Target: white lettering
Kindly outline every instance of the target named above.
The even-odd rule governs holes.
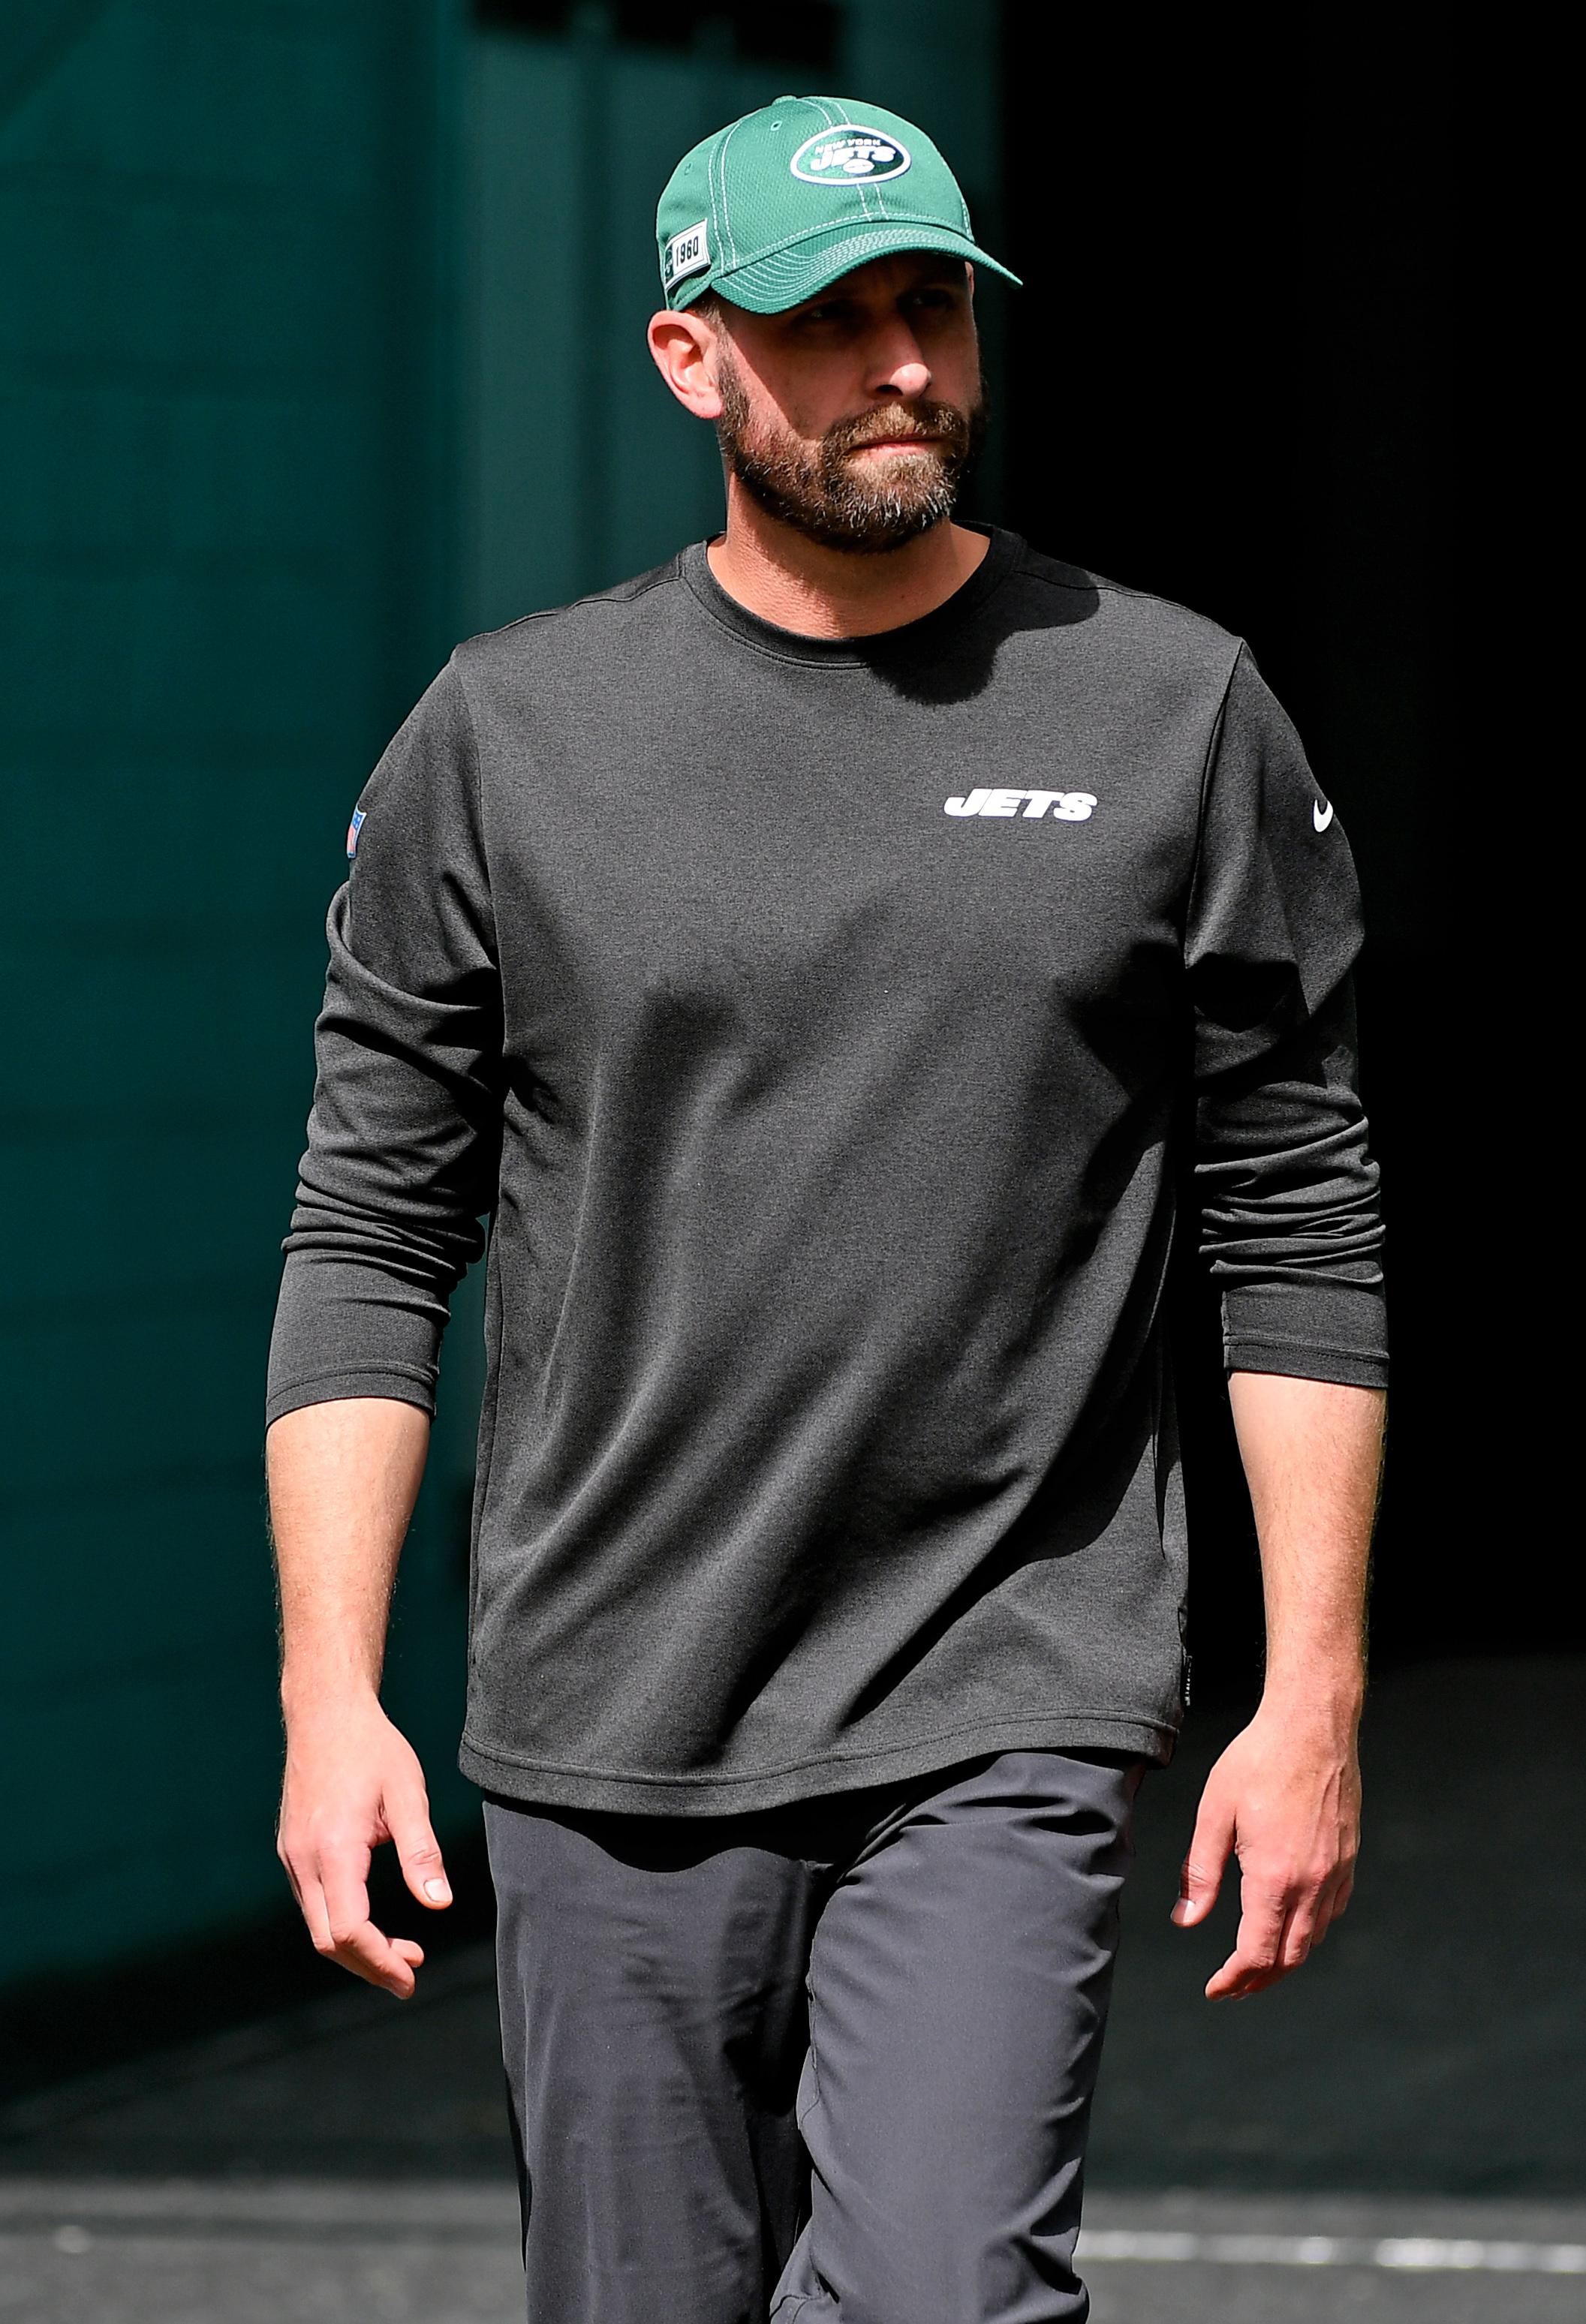
[[[1088,820],[1098,803],[1096,796],[1086,792],[1061,792],[977,787],[966,794],[955,796],[945,801],[945,812],[956,817],[981,816],[1010,817],[1022,811],[1025,819],[1042,819],[1050,808],[1053,819],[1074,822]]]
[[[665,279],[669,284],[711,264],[708,243],[708,218],[674,235],[667,244],[664,265]]]
[[[830,184],[858,177],[898,177],[910,168],[910,155],[895,139],[857,124],[844,131],[819,131],[794,152],[788,165],[794,175],[809,182]]]

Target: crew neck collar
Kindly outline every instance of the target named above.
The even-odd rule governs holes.
[[[709,566],[706,540],[691,542],[679,553],[679,575],[706,613],[759,651],[784,659],[821,667],[866,666],[922,650],[936,650],[944,635],[987,600],[1011,571],[1024,543],[1019,536],[1000,526],[964,521],[964,529],[988,537],[988,551],[970,576],[936,607],[908,622],[858,636],[825,638],[782,628],[752,612],[722,587]]]

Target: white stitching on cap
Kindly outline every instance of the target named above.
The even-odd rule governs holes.
[[[756,252],[745,264],[757,270],[769,260],[778,258],[789,250],[825,233],[828,229],[819,226],[806,226]],[[950,234],[955,229],[943,226],[940,220],[919,213],[908,212],[899,214],[890,213],[879,224],[890,229],[899,225],[919,226]],[[879,233],[860,236],[867,244],[881,244],[890,245],[887,235]],[[907,247],[932,248],[936,245],[921,242]],[[835,246],[844,252],[854,245],[849,241]],[[948,254],[963,255],[955,250]]]
[[[818,109],[825,127],[829,130],[840,124],[826,108],[830,106],[835,107],[838,114],[843,114],[843,109],[838,100],[818,97],[811,97],[807,101]],[[862,189],[861,189],[862,215],[869,217],[869,211],[863,208],[862,197]]]
[[[725,160],[728,146],[741,121],[736,121],[729,126],[720,148],[718,159],[719,162],[721,190],[721,226],[727,242],[730,255],[728,263],[730,268],[737,263],[735,239],[731,229],[728,210],[725,174]]]
[[[879,216],[884,216],[884,210],[879,213],[871,210],[869,198],[871,189],[861,180],[854,187],[860,197],[862,217],[872,221]],[[842,125],[855,126],[852,116],[837,99],[826,100],[836,108]]]
[[[836,260],[858,263],[864,254],[873,250],[890,250],[896,247],[888,232],[879,230],[856,234],[822,253],[823,263]],[[758,254],[752,263],[756,269],[772,265],[772,279],[785,285],[789,278],[783,271],[775,267],[774,263],[809,235],[806,235],[788,238],[772,251]],[[886,228],[899,223],[938,224],[933,220],[915,220],[902,221],[888,219],[881,222]],[[908,247],[930,248],[936,245],[921,243]]]
[[[715,161],[722,133],[718,132],[707,151],[707,191],[714,231],[719,246],[722,239],[722,224],[717,203],[715,182]]]
[[[724,133],[720,133],[713,145],[707,167],[707,181],[710,185],[713,218],[717,227],[718,240],[724,235],[730,245],[733,240],[728,217],[724,174],[721,165],[726,144],[738,124],[733,122]]]

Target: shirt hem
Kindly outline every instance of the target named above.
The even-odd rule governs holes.
[[[415,1370],[363,1369],[331,1371],[305,1378],[288,1387],[278,1388],[265,1398],[265,1426],[291,1411],[321,1402],[368,1397],[383,1397],[413,1404],[433,1417],[435,1400],[430,1378]]]
[[[1386,1389],[1388,1384],[1388,1360],[1374,1351],[1321,1346],[1265,1335],[1258,1338],[1231,1337],[1224,1345],[1224,1372],[1241,1370],[1313,1379],[1332,1384]]]
[[[694,1775],[670,1775],[572,1767],[483,1748],[465,1735],[457,1755],[460,1771],[484,1791],[528,1804],[624,1812],[714,1815],[768,1808],[929,1772],[991,1752],[1034,1748],[1122,1751],[1161,1764],[1171,1758],[1178,1728],[1158,1720],[1085,1714],[1035,1714],[1021,1718],[982,1721],[862,1752],[835,1753],[777,1769]]]

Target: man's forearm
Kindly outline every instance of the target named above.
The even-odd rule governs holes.
[[[1233,1951],[1206,1985],[1212,1999],[1254,1994],[1297,1968],[1348,1904],[1359,1842],[1360,1795],[1357,1732],[1364,1690],[1365,1599],[1382,1448],[1384,1401],[1379,1390],[1240,1371],[1229,1382],[1236,1429],[1257,1522],[1267,1610],[1267,1681],[1257,1715],[1223,1752],[1207,1778],[1174,1914],[1180,1925],[1194,1926],[1212,1911],[1231,1851],[1240,1861],[1241,1913]]]
[[[389,1607],[398,1559],[422,1476],[430,1425],[424,1411],[397,1399],[362,1397],[329,1401],[287,1413],[270,1427],[266,1442],[270,1505],[280,1583],[282,1637],[282,1700],[288,1742],[277,1847],[317,1949],[353,1972],[401,1997],[411,1994],[424,1949],[407,1937],[390,1937],[371,1920],[367,1883],[373,1850],[385,1840],[394,1842],[410,1893],[429,1910],[445,1909],[452,1895],[429,1816],[422,1770],[410,1745],[386,1718],[377,1699]]]
[[[1267,1374],[1235,1372],[1228,1383],[1240,1455],[1250,1494],[1261,1557],[1267,1626],[1266,1699],[1300,1712],[1351,1724],[1358,1716],[1364,1687],[1365,1615],[1370,1542],[1381,1472],[1385,1399],[1380,1390]]]
[[[422,1477],[429,1433],[429,1416],[415,1406],[385,1397],[357,1397],[322,1402],[289,1412],[272,1425],[266,1436],[267,1481],[281,1601],[283,1702],[290,1718],[298,1707],[378,1692],[390,1601],[398,1560]]]

